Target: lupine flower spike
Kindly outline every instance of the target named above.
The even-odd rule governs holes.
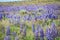
[[[32,28],[33,34],[35,32],[35,28],[34,24],[32,24]]]
[[[11,31],[10,33],[10,28],[9,25],[6,29],[6,35],[10,35]]]
[[[40,40],[44,40],[44,32],[42,28],[40,28]]]
[[[6,36],[5,35],[4,40],[11,40],[11,39],[10,35]]]

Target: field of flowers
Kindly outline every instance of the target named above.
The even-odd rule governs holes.
[[[26,7],[22,6],[17,7],[11,6],[3,6],[5,7],[1,6],[0,9],[0,40],[60,40],[60,21],[59,17],[60,19],[60,14],[58,17],[58,12],[54,12],[57,10],[60,10],[60,5],[57,5],[51,4],[49,5],[45,5],[37,6],[37,7],[34,5],[30,5]],[[5,10],[5,12],[3,11],[1,10]],[[59,7],[58,8],[58,6],[59,6]]]

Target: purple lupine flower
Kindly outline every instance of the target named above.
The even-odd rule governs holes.
[[[48,17],[50,20],[52,18],[52,14],[49,14]]]
[[[5,40],[11,40],[11,37],[8,35],[9,36],[5,36],[4,39]]]
[[[37,22],[37,19],[41,19],[43,17],[36,15],[35,14],[35,19]]]
[[[52,36],[53,34],[52,35],[52,30],[49,28],[47,28],[46,31],[46,36],[47,40],[53,40]]]
[[[31,15],[29,15],[27,19],[27,20],[31,21],[32,19]]]
[[[23,32],[23,24],[20,24],[20,33]]]
[[[54,10],[55,6],[54,8],[55,5],[50,6],[52,5],[47,5],[48,14],[49,14],[48,18],[51,19],[57,19],[59,17],[54,14]]]
[[[39,31],[40,25],[38,24],[36,29]]]
[[[56,25],[53,21],[51,24],[51,28],[56,29]]]
[[[57,19],[59,17],[54,14],[49,14],[48,17],[50,19]]]
[[[37,19],[42,20],[44,19],[45,21],[48,17],[48,14],[46,13],[44,14],[40,14],[42,15],[37,16]]]
[[[30,11],[35,10],[37,10],[38,7],[35,5],[30,5],[26,7],[26,10]],[[33,8],[33,6],[34,6],[34,7]]]
[[[7,18],[12,18],[12,15],[11,14],[7,14],[6,17]]]
[[[15,40],[19,40],[19,37],[17,36],[16,35]]]
[[[53,5],[47,5],[46,4],[49,15],[51,13],[53,13]]]
[[[39,31],[40,25],[38,24],[36,29],[34,33],[35,39],[36,40],[40,40],[39,35]]]
[[[35,30],[34,37],[35,35],[35,40],[39,40],[39,37],[38,30]]]
[[[36,22],[37,21],[37,17],[35,17]]]
[[[32,13],[32,20],[35,20],[36,16],[36,13]]]
[[[47,40],[54,40],[57,36],[57,30],[53,27],[54,28],[49,28],[46,30],[46,34]]]
[[[17,23],[20,23],[20,16],[18,16],[17,19]]]
[[[20,16],[15,14],[14,16],[13,14],[13,19],[15,22],[16,23],[20,23]]]
[[[4,11],[3,10],[3,6],[1,4],[0,6],[0,12]]]
[[[53,30],[53,35],[51,36],[56,37],[57,37],[58,33],[56,26],[54,22],[52,22],[51,26],[52,32]]]
[[[32,28],[33,34],[35,31],[35,26],[36,25],[32,24]]]
[[[0,13],[0,21],[3,17],[3,14]]]
[[[19,10],[24,9],[26,9],[25,6],[19,6]]]
[[[26,21],[28,19],[28,15],[25,15],[24,17],[24,21]]]
[[[37,19],[42,20],[42,16],[38,16]]]
[[[44,32],[42,28],[40,28],[40,40],[44,40]]]
[[[10,28],[9,25],[6,29],[6,35],[10,35],[11,31],[10,33]]]
[[[15,6],[14,8],[14,5],[12,10],[15,11],[19,11],[20,10],[19,7]]]

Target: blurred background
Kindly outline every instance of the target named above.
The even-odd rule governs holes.
[[[0,40],[60,40],[60,4],[59,0],[0,0]]]

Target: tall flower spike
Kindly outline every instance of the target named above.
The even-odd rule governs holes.
[[[38,30],[35,30],[34,37],[35,35],[35,40],[39,40]]]
[[[30,14],[29,15],[27,20],[29,21],[33,19],[32,18]]]
[[[40,26],[41,25],[37,24],[37,30],[39,31]]]
[[[11,31],[10,33],[10,28],[9,25],[6,29],[6,35],[10,35]]]
[[[58,33],[57,29],[54,22],[52,22],[51,27],[51,28],[53,32],[53,37],[57,37]]]
[[[52,40],[51,34],[51,30],[52,29],[48,28],[46,30],[46,39],[48,40]]]
[[[23,30],[23,24],[20,24],[20,34]]]
[[[46,36],[47,40],[55,40],[54,32],[55,31],[50,28],[49,27],[46,31]]]
[[[40,40],[44,40],[44,32],[42,28],[40,28]]]
[[[0,20],[4,17],[2,16],[4,15],[0,14]]]
[[[26,21],[28,19],[28,15],[25,15],[24,17],[24,21]]]
[[[36,25],[32,24],[32,28],[33,34],[35,31],[35,26]]]
[[[5,40],[11,40],[11,37],[8,35],[9,36],[5,36],[4,39]]]
[[[54,22],[51,23],[51,28],[56,28],[56,26]]]

